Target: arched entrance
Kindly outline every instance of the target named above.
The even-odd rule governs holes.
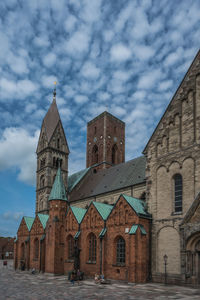
[[[186,271],[187,277],[191,277],[193,283],[195,283],[200,284],[200,232],[198,232],[188,239],[186,247]]]

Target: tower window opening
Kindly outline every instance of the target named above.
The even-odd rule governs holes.
[[[97,164],[98,162],[98,149],[97,145],[94,145],[92,153],[92,164]]]
[[[96,125],[94,128],[94,134],[96,134],[97,130]]]
[[[116,164],[117,162],[117,148],[118,150],[116,143],[112,148],[112,164]]]

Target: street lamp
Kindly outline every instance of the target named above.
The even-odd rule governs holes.
[[[165,254],[163,257],[164,261],[165,273],[165,284],[167,284],[167,264],[168,256]]]

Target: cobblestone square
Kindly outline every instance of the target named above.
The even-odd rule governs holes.
[[[170,299],[182,299],[180,300],[189,299],[200,299],[200,289],[187,287],[147,283],[149,284],[134,284],[116,283],[116,282],[106,285],[95,284],[93,280],[85,280],[79,283],[75,282],[74,286],[67,280],[67,276],[54,276],[47,274],[37,274],[33,275],[27,271],[15,271],[12,265],[12,261],[8,261],[8,266],[3,266],[3,261],[0,261],[0,300],[8,300],[17,299],[21,300],[25,299],[29,300],[50,299],[56,299],[60,300],[67,299],[73,300],[78,299],[90,299],[94,300],[109,299],[121,300],[136,299],[153,299],[157,300]]]

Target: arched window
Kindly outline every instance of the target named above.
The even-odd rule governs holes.
[[[36,238],[34,242],[34,258],[37,259],[38,259],[39,255],[39,240]]]
[[[89,236],[89,262],[97,263],[96,262],[96,242],[97,244],[96,240],[96,237],[92,232]]]
[[[60,139],[58,137],[57,142],[57,148],[60,149]]]
[[[41,175],[40,180],[40,186],[41,188],[45,186],[45,179],[44,175]]]
[[[53,167],[56,167],[56,159],[57,158],[53,157]]]
[[[143,192],[140,197],[141,200],[145,201],[146,199],[146,192]]]
[[[24,260],[25,258],[25,246],[23,242],[21,245],[21,260]]]
[[[114,146],[113,144],[112,151],[112,164],[116,164],[117,162],[117,148],[118,150],[116,143]]]
[[[73,259],[74,249],[74,240],[72,236],[70,235],[69,234],[68,241],[68,259]]]
[[[183,190],[182,183],[182,176],[179,174],[175,174],[174,177],[174,211],[177,212],[181,212],[182,210],[182,188]]]
[[[119,237],[116,242],[116,263],[119,264],[125,264],[125,240],[121,237]]]
[[[92,164],[97,164],[98,162],[98,149],[97,145],[94,145],[92,152]]]

